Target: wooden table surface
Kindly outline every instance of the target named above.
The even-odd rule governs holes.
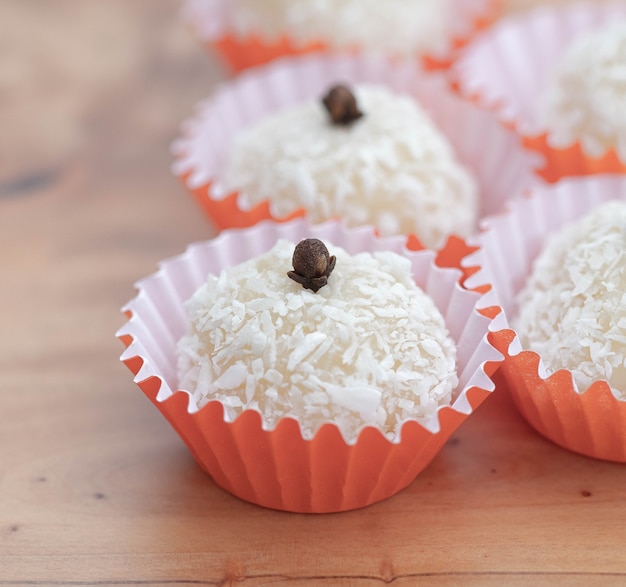
[[[626,585],[626,467],[570,454],[538,436],[519,418],[502,387],[460,429],[426,471],[403,492],[382,503],[344,514],[309,516],[269,511],[241,501],[220,490],[196,465],[179,438],[138,389],[118,359],[123,347],[113,334],[125,322],[118,309],[134,295],[133,281],[154,271],[158,260],[181,252],[188,243],[214,234],[169,170],[169,147],[180,122],[225,73],[177,20],[177,3],[163,0],[25,0],[0,0],[0,447],[0,585],[349,585],[353,586],[396,585]],[[520,10],[531,2],[516,1],[509,5]]]

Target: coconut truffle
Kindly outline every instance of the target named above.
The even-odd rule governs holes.
[[[520,338],[523,348],[534,351],[540,355],[547,370],[551,373],[560,369],[571,369],[578,392],[583,392],[596,380],[607,380],[617,398],[626,402],[626,202],[612,201],[596,208],[581,220],[566,227],[551,237],[536,260],[529,280],[519,294],[517,300],[518,315],[512,322]]]
[[[320,41],[333,48],[345,48],[357,46],[367,46],[369,50],[386,51],[400,55],[410,55],[441,48],[442,44],[451,34],[452,15],[451,0],[362,0],[229,0],[225,15],[234,36],[243,38],[253,35],[267,42],[274,42],[287,35],[296,46]],[[201,2],[207,0],[195,0],[199,11]]]
[[[352,256],[339,247],[329,247],[337,262],[325,285],[315,293],[286,276],[292,265],[293,244],[281,239],[269,252],[223,271],[219,276],[210,275],[187,303],[190,330],[178,343],[179,387],[190,392],[199,408],[215,399],[223,404],[226,418],[232,422],[244,409],[257,410],[270,430],[285,416],[298,419],[304,438],[310,439],[324,422],[336,423],[347,442],[353,442],[364,425],[377,426],[388,438],[395,438],[405,420],[414,419],[423,424],[435,417],[438,407],[450,404],[457,382],[455,345],[433,300],[413,282],[409,260],[392,252],[362,253]]]
[[[475,230],[478,213],[477,184],[470,174],[456,159],[450,144],[423,109],[409,96],[396,94],[381,86],[362,85],[352,88],[362,116],[349,124],[333,124],[321,100],[312,100],[276,113],[238,135],[233,145],[223,180],[226,190],[239,192],[239,204],[244,210],[268,199],[273,217],[282,217],[304,207],[312,222],[319,222],[340,216],[347,226],[375,225],[383,236],[415,233],[426,247],[439,247],[451,233],[465,238]]]
[[[610,149],[615,149],[622,161],[626,161],[626,22],[619,22],[602,29],[581,35],[567,49],[560,61],[545,96],[545,124],[549,132],[549,139],[552,146],[560,148],[568,147],[577,141],[581,143],[583,150],[590,156],[599,158]]]

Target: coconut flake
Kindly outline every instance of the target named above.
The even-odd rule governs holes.
[[[326,390],[332,402],[349,410],[359,414],[366,419],[371,420],[371,415],[376,413],[380,405],[382,394],[380,390],[369,387],[344,387],[340,388],[330,387]]]

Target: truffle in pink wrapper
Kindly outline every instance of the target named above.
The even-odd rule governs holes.
[[[218,228],[249,226],[265,218],[284,220],[306,213],[314,223],[339,216],[350,226],[373,224],[384,234],[415,234],[427,246],[440,246],[449,235],[465,237],[477,230],[477,218],[499,210],[504,202],[539,181],[533,171],[540,166],[540,157],[523,149],[518,135],[498,123],[491,113],[484,112],[450,92],[445,77],[426,75],[415,65],[372,58],[314,56],[280,61],[246,74],[222,86],[208,101],[199,106],[199,114],[184,124],[182,137],[174,143],[174,169]],[[352,89],[362,116],[347,125],[333,126],[321,100],[338,82]]]
[[[528,147],[544,155],[547,162],[541,174],[550,181],[565,177],[611,172],[623,172],[626,168],[626,119],[624,112],[623,70],[626,65],[626,5],[622,2],[601,0],[590,2],[540,8],[523,15],[504,19],[464,50],[453,67],[453,74],[461,93],[497,113],[500,118],[515,127]]]
[[[626,346],[626,320],[624,298],[626,271],[624,256],[626,201],[626,178],[619,176],[564,180],[552,187],[536,188],[525,198],[512,203],[506,213],[486,219],[483,233],[479,239],[480,251],[466,261],[489,268],[495,297],[513,328],[500,331],[494,338],[496,345],[505,355],[502,371],[518,409],[535,429],[554,442],[570,450],[601,459],[626,462],[626,409],[624,377]],[[466,285],[475,287],[477,283],[472,275]]]
[[[453,57],[455,49],[467,41],[481,28],[493,20],[499,12],[501,3],[497,0],[389,0],[383,3],[373,0],[186,0],[181,11],[182,18],[201,41],[221,55],[234,71],[263,64],[279,57],[317,51],[360,51],[412,59],[421,58],[431,67],[445,67]]]
[[[357,508],[388,498],[409,484],[431,461],[456,428],[487,398],[494,387],[490,377],[502,358],[489,342],[494,330],[499,329],[499,314],[490,319],[491,297],[460,287],[461,271],[435,265],[435,251],[408,251],[405,237],[380,238],[368,226],[349,230],[336,221],[313,226],[300,219],[280,224],[264,222],[250,229],[226,231],[211,241],[190,246],[185,254],[165,261],[157,273],[138,283],[139,295],[123,308],[129,319],[117,334],[127,347],[121,358],[134,374],[134,380],[170,422],[202,466],[220,486],[243,499],[271,508],[302,512],[331,512]],[[441,404],[422,418],[406,418],[386,432],[367,414],[376,413],[382,390],[372,381],[360,401],[358,386],[351,390],[339,383],[329,394],[339,401],[339,411],[356,418],[360,410],[365,418],[356,428],[334,421],[332,414],[309,430],[295,412],[272,421],[260,406],[241,410],[216,399],[199,403],[193,389],[181,390],[177,376],[177,344],[190,328],[184,304],[207,279],[207,275],[219,275],[222,270],[262,256],[282,240],[297,244],[304,238],[316,238],[326,243],[331,254],[334,246],[350,255],[369,252],[384,260],[390,252],[401,256],[418,287],[433,301],[455,346],[457,385],[452,381],[449,400],[442,395]],[[285,267],[284,278],[293,294],[288,304],[295,309],[298,291],[312,303],[325,299],[320,292],[341,285],[341,252],[327,285],[315,294],[287,277],[290,266]],[[264,370],[267,390],[301,361],[309,360],[305,356],[279,368],[288,372]],[[245,380],[236,369],[222,379],[222,390]],[[349,322],[345,309],[328,305],[331,316]],[[423,350],[437,354],[436,345],[424,342]],[[376,320],[367,320],[373,337],[377,332]],[[252,303],[261,314],[262,294]],[[266,336],[272,328],[267,324],[261,331]],[[257,391],[251,379],[251,399]],[[409,409],[409,401],[399,400],[404,408]],[[383,337],[378,342],[395,346]],[[398,376],[405,372],[406,367],[398,367]],[[256,350],[263,354],[265,343]],[[239,395],[234,403],[244,403]]]

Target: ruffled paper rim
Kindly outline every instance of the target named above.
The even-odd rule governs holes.
[[[342,511],[364,506],[392,495],[410,483],[430,462],[457,427],[491,394],[495,387],[491,376],[503,358],[491,342],[493,332],[501,328],[499,308],[494,308],[488,293],[471,292],[460,286],[463,275],[459,268],[440,267],[435,263],[453,263],[468,250],[463,241],[451,240],[448,248],[439,252],[410,250],[411,240],[404,237],[378,238],[371,227],[345,229],[337,220],[311,227],[303,218],[281,224],[265,221],[251,229],[225,231],[213,240],[190,245],[184,254],[162,261],[157,272],[136,284],[139,293],[122,309],[128,320],[116,334],[126,347],[120,358],[133,374],[133,380],[172,424],[200,464],[219,485],[243,499],[269,507],[291,511],[314,512]],[[393,250],[410,258],[418,281],[425,278],[423,286],[443,306],[446,323],[459,346],[460,381],[453,404],[440,408],[429,427],[412,420],[405,421],[395,439],[390,440],[374,427],[364,426],[353,443],[346,442],[337,426],[325,423],[310,441],[303,439],[298,422],[292,418],[283,418],[273,430],[264,425],[258,411],[246,410],[232,422],[225,421],[221,404],[212,401],[198,411],[190,400],[190,394],[175,387],[175,363],[167,370],[154,363],[167,360],[157,339],[167,340],[171,350],[181,333],[183,303],[212,270],[259,254],[279,237],[297,241],[305,235],[316,236],[354,253],[363,250]],[[260,469],[253,474],[255,483],[246,478],[250,460],[239,451],[250,451],[283,478],[288,469],[292,478],[302,474],[302,460],[315,455],[328,455],[329,462],[307,465],[307,483],[314,485],[303,487],[299,482],[289,490],[279,485],[269,492],[267,475]],[[285,457],[275,454],[278,446],[288,446],[300,457],[287,456],[292,468],[285,466]],[[339,472],[348,484],[337,493],[334,478]],[[162,297],[169,303],[161,309],[155,301]],[[359,479],[367,470],[369,477]]]
[[[617,399],[606,380],[597,380],[583,392],[579,391],[569,370],[561,369],[550,374],[538,353],[524,349],[516,331],[509,326],[509,317],[514,310],[513,299],[526,280],[532,262],[539,252],[547,236],[604,202],[615,199],[626,201],[626,177],[619,175],[565,179],[557,184],[532,190],[522,198],[509,204],[506,211],[483,220],[481,228],[483,232],[472,242],[478,249],[466,257],[462,263],[487,267],[491,280],[490,284],[495,303],[503,309],[503,316],[508,325],[493,336],[494,345],[505,357],[501,369],[509,391],[520,413],[536,431],[559,446],[590,457],[617,462],[626,462],[626,402]],[[477,274],[467,278],[466,286],[471,288],[480,285],[482,276]]]
[[[259,66],[282,57],[302,55],[314,52],[323,52],[327,53],[346,52],[357,54],[367,52],[367,49],[359,47],[334,48],[321,40],[305,42],[299,42],[285,35],[274,41],[267,41],[257,35],[251,34],[245,37],[236,37],[231,34],[225,0],[186,0],[181,7],[180,18],[209,50],[216,50],[228,65],[233,72],[237,73],[249,68]],[[455,15],[449,37],[443,40],[440,49],[416,53],[424,68],[429,70],[446,69],[452,64],[458,51],[470,42],[474,36],[492,24],[503,13],[503,0],[454,0],[454,5],[451,10]],[[389,54],[394,59],[404,58]]]
[[[249,71],[220,85],[210,98],[197,105],[195,115],[182,124],[179,138],[173,142],[171,150],[174,156],[172,169],[218,229],[247,227],[267,217],[281,222],[304,214],[304,210],[295,210],[286,217],[274,217],[266,201],[250,210],[240,209],[236,193],[229,193],[220,182],[220,172],[224,167],[233,139],[240,130],[261,120],[269,114],[296,103],[323,95],[331,85],[340,81],[350,84],[365,83],[382,84],[397,92],[413,96],[431,115],[435,123],[450,142],[459,160],[475,177],[480,188],[480,217],[491,214],[501,209],[507,199],[514,197],[527,187],[542,182],[536,173],[543,163],[542,157],[533,151],[525,149],[519,136],[499,123],[492,114],[477,107],[452,92],[445,76],[425,73],[416,63],[395,62],[383,57],[309,55],[303,57],[282,59],[262,68]],[[480,149],[476,145],[476,136],[481,136]]]
[[[580,142],[576,141],[564,147],[555,147],[550,133],[541,126],[532,112],[534,101],[563,49],[576,35],[611,21],[617,16],[626,19],[626,4],[614,1],[582,2],[539,7],[524,14],[505,17],[461,51],[451,70],[452,85],[460,95],[496,115],[499,120],[521,136],[525,147],[543,155],[546,164],[538,172],[547,182],[554,182],[563,177],[626,172],[626,161],[622,161],[613,147],[597,158],[586,154]],[[507,91],[492,85],[491,79],[508,82]]]

